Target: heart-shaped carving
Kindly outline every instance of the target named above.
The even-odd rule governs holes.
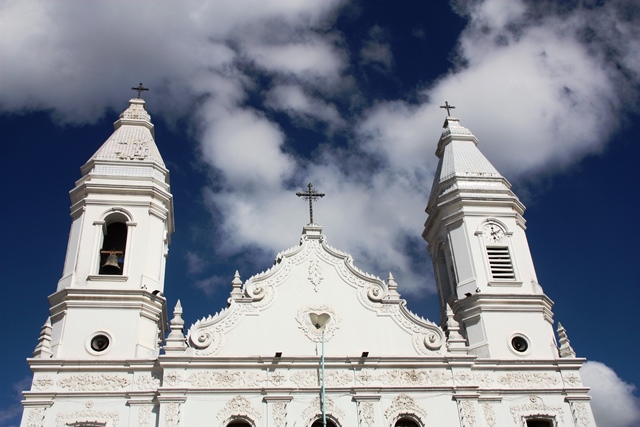
[[[326,326],[326,325],[332,317],[327,313],[312,313],[314,312],[308,314],[312,325],[317,329],[319,330]]]

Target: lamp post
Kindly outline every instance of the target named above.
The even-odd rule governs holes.
[[[321,406],[323,427],[326,427],[326,407],[325,384],[325,354],[324,349],[325,327],[330,319],[330,315],[326,313],[319,314],[310,312],[309,317],[312,324],[317,330],[321,330]]]

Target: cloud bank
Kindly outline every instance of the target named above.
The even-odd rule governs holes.
[[[635,386],[627,383],[620,379],[614,371],[603,363],[594,361],[587,361],[580,370],[584,385],[591,387],[590,394],[592,398],[591,405],[597,425],[612,427],[630,427],[637,426],[640,422],[640,400],[634,396]]]
[[[587,154],[599,151],[622,124],[626,109],[635,109],[640,77],[640,18],[631,1],[611,1],[595,7],[578,3],[562,7],[552,2],[489,0],[481,2],[454,2],[455,11],[467,19],[451,68],[436,81],[399,94],[395,100],[371,98],[354,70],[361,66],[373,66],[380,76],[394,77],[393,44],[384,27],[370,27],[358,48],[349,47],[344,32],[337,31],[334,24],[347,0],[209,2],[142,1],[134,14],[119,1],[102,3],[34,0],[4,2],[0,19],[0,51],[4,73],[0,85],[0,111],[12,113],[46,109],[61,123],[89,123],[110,109],[122,110],[122,93],[113,90],[144,78],[145,84],[156,89],[148,96],[150,112],[170,120],[188,117],[199,141],[198,155],[215,178],[202,193],[215,218],[217,234],[235,237],[220,251],[229,256],[251,248],[275,255],[286,241],[296,243],[305,210],[292,193],[311,181],[328,196],[318,204],[317,217],[332,245],[350,252],[362,268],[382,276],[391,269],[404,293],[434,291],[426,253],[418,264],[414,255],[425,247],[419,239],[428,192],[437,160],[433,154],[444,112],[437,107],[446,99],[458,105],[454,111],[479,138],[482,150],[509,179],[522,179],[545,170],[566,167]],[[292,129],[313,130],[319,140],[310,145],[289,136]]]

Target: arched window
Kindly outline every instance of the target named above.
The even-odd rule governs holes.
[[[394,426],[397,427],[420,427],[416,422],[408,418],[401,418],[396,422]]]
[[[547,419],[527,419],[526,422],[526,426],[529,427],[553,427],[553,425],[551,421]]]
[[[227,425],[229,426],[227,427],[251,427],[251,424],[245,421],[239,420],[241,421],[233,421]]]
[[[103,243],[100,252],[100,265],[99,274],[110,275],[122,275],[126,252],[127,234],[127,219],[122,213],[115,213],[107,217],[105,221]]]
[[[323,427],[323,423],[322,418],[321,418],[313,422],[312,427]],[[336,424],[330,420],[328,418],[326,421],[326,426],[329,427],[336,427]]]

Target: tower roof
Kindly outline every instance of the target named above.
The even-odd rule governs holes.
[[[516,197],[510,190],[511,185],[496,169],[477,147],[478,141],[470,130],[460,125],[460,119],[453,117],[447,117],[444,124],[444,128],[437,146],[436,154],[440,160],[434,178],[427,210],[429,214],[441,196],[449,195],[455,191],[488,193],[486,192],[508,193],[509,197]]]
[[[154,126],[151,122],[151,118],[145,108],[145,101],[138,98],[129,100],[130,105],[124,112],[120,114],[119,119],[114,124],[114,132],[89,160],[108,160],[137,162],[142,161],[149,161],[165,166],[159,151],[155,143],[154,134]]]

